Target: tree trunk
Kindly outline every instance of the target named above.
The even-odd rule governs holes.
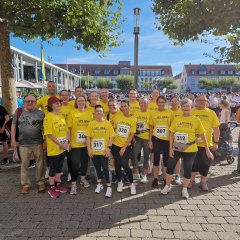
[[[8,24],[5,20],[4,22],[0,22],[0,65],[2,89],[2,94],[4,105],[9,112],[10,116],[11,115],[15,112],[17,106],[16,97],[16,85],[14,77],[13,78],[12,59],[10,49],[10,34],[8,29]]]

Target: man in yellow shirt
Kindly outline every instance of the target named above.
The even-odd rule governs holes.
[[[41,109],[44,113],[45,115],[45,117],[48,112],[47,107],[48,103],[48,99],[53,96],[56,96],[56,86],[55,82],[51,81],[50,80],[47,84],[47,87],[48,95],[44,96],[37,100],[36,107],[37,108],[41,108]]]
[[[137,95],[138,93],[136,89],[131,89],[129,92],[129,98],[130,110],[130,114],[133,115],[134,115],[134,113],[140,110],[140,106],[138,101],[137,100]]]
[[[76,100],[77,99],[81,96],[84,96],[85,95],[84,90],[82,87],[79,86],[75,88],[75,94],[74,92],[75,97],[76,98],[72,100],[68,103],[74,108],[75,108],[75,104]]]
[[[100,90],[100,99],[102,100],[100,100],[96,103],[102,106],[103,106],[104,112],[106,117],[109,111],[108,104],[108,99],[109,93],[108,89],[104,88]]]
[[[192,115],[197,116],[201,121],[206,132],[206,136],[207,142],[212,151],[215,151],[218,147],[219,138],[220,134],[219,127],[220,124],[217,116],[215,112],[207,107],[208,105],[208,101],[205,95],[199,95],[196,99],[196,108],[192,109]],[[192,172],[191,180],[189,186],[189,188],[191,188],[195,182],[195,177],[198,171],[200,173],[201,177],[201,179],[200,186],[203,191],[208,191],[207,178],[211,163],[211,159],[208,158],[205,151],[203,142],[200,139],[198,142],[198,152],[193,165]],[[212,137],[212,132],[213,134],[213,140]]]

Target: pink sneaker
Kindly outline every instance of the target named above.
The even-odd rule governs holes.
[[[57,192],[55,187],[50,187],[48,191],[48,193],[51,197],[52,198],[58,198],[59,197],[59,193]]]
[[[56,186],[56,190],[57,192],[66,193],[68,192],[68,189],[60,184]]]

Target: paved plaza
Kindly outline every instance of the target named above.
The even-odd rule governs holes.
[[[98,195],[94,193],[94,184],[90,189],[84,190],[79,186],[79,192],[75,197],[68,194],[61,194],[60,199],[51,199],[48,194],[38,194],[36,187],[32,186],[30,194],[26,195],[21,194],[19,167],[0,171],[0,240],[5,239],[23,240],[30,239],[48,240],[53,239],[60,240],[64,239],[68,240],[72,239],[97,240],[109,239],[113,240],[128,239],[137,240],[144,239],[207,239],[211,240],[218,239],[240,239],[240,176],[236,176],[231,173],[236,167],[236,160],[232,165],[228,165],[226,161],[219,162],[215,161],[211,170],[209,186],[212,190],[206,193],[199,190],[199,177],[196,186],[189,191],[191,197],[187,200],[181,199],[181,186],[174,186],[173,191],[166,196],[161,195],[158,189],[151,189],[151,182],[137,185],[137,195],[131,196],[126,184],[122,194],[116,192],[116,184],[113,184],[113,199],[104,199],[105,191]],[[34,169],[30,169],[31,175],[34,182]]]

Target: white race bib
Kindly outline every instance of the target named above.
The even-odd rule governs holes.
[[[156,126],[156,136],[159,137],[167,137],[168,135],[168,127],[166,126]]]
[[[86,142],[86,138],[85,133],[84,131],[77,131],[76,136],[76,142],[79,143],[85,143]]]
[[[105,146],[104,139],[96,139],[92,140],[92,149],[95,151],[101,151],[105,150]]]
[[[180,143],[184,143],[185,144],[189,143],[188,138],[188,134],[186,133],[181,133],[177,132],[174,134],[175,140],[176,142]]]
[[[137,131],[141,132],[142,131],[146,131],[146,122],[137,122]]]
[[[117,131],[117,135],[121,137],[128,137],[130,129],[130,126],[121,124],[118,124]]]

